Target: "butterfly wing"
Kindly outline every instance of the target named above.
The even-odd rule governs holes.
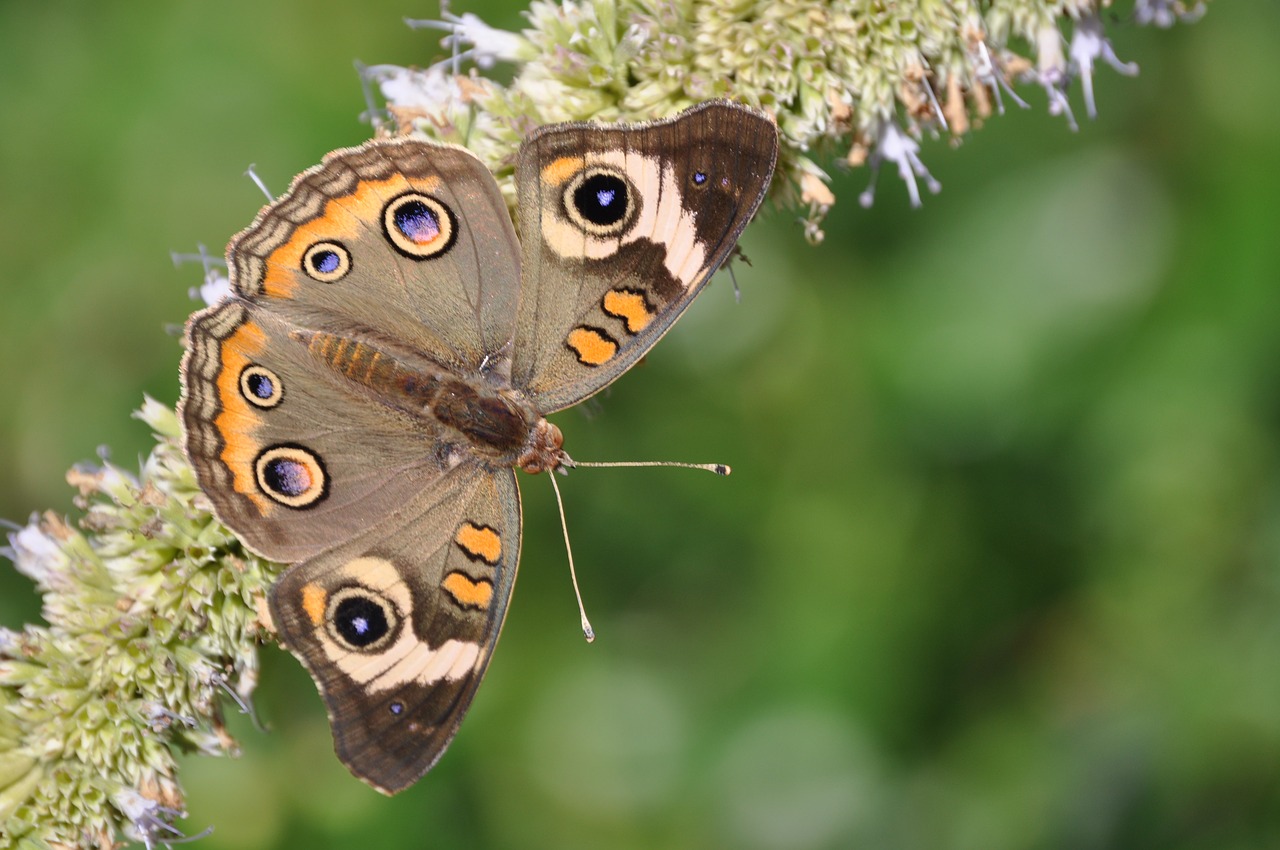
[[[233,295],[224,303],[195,314],[188,325],[181,408],[188,456],[219,517],[256,551],[277,561],[296,562],[345,540],[398,507],[442,474],[450,446],[441,444],[442,428],[387,403],[379,392],[400,379],[386,364],[398,362],[479,381],[481,366],[511,343],[520,278],[515,236],[506,207],[491,175],[474,156],[460,148],[420,142],[379,140],[328,155],[322,164],[299,175],[285,195],[261,211],[253,225],[232,239],[227,251]]]
[[[495,182],[476,158],[460,149],[407,141],[377,141],[332,155],[303,175],[227,248],[233,295],[188,322],[181,408],[187,454],[219,517],[254,550],[277,561],[297,562],[271,590],[271,607],[282,641],[308,666],[328,705],[338,754],[359,777],[391,794],[418,779],[444,751],[475,691],[498,636],[513,585],[520,542],[519,498],[512,469],[491,469],[469,451],[464,438],[429,415],[439,394],[454,398],[489,386],[485,371],[511,344],[520,276],[513,227]]]
[[[354,330],[413,350],[464,371],[474,370],[511,341],[520,282],[518,243],[504,199],[490,173],[474,155],[462,148],[406,139],[374,141],[327,155],[322,164],[298,175],[285,195],[262,210],[253,224],[232,240],[227,249],[232,289],[244,299],[261,304],[303,328],[348,333]]]
[[[574,404],[608,385],[644,355],[677,319],[727,256],[765,195],[777,158],[778,134],[772,120],[750,109],[726,102],[711,102],[692,108],[673,119],[624,128],[582,124],[554,125],[532,134],[521,147],[517,171],[524,279],[513,350],[513,384],[526,390],[539,410],[548,413]]]
[[[434,483],[445,471],[445,457],[431,448],[441,435],[430,419],[410,417],[388,406],[375,404],[327,363],[306,337],[269,311],[233,298],[192,318],[187,331],[188,349],[183,362],[184,397],[180,406],[187,455],[218,516],[253,550],[276,561],[293,562],[312,556],[356,534]]]
[[[453,468],[430,490],[359,538],[291,568],[271,590],[271,610],[281,639],[308,667],[327,705],[337,754],[353,773],[384,793],[395,793],[416,781],[437,761],[456,731],[488,664],[500,631],[515,580],[520,546],[520,503],[513,470],[490,472],[472,464]]]

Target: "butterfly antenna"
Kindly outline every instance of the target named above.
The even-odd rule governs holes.
[[[656,461],[587,462],[574,461],[562,452],[559,471],[563,472],[567,468],[611,468],[634,467],[662,467],[695,469],[708,471],[724,476],[731,474],[731,468],[727,464]],[[549,474],[558,506],[572,581],[579,608],[584,637],[589,643],[594,641],[595,633],[586,614],[576,573],[561,492],[553,469]]]
[[[591,462],[569,461],[563,465],[573,468],[610,468],[633,467],[666,467],[695,469],[708,471],[723,476],[731,475],[731,467],[725,464],[711,463],[695,463],[660,461]]]
[[[582,630],[588,643],[594,642],[595,633],[587,617],[581,595],[574,564],[561,493],[556,480],[554,470],[549,475],[557,500],[568,558],[571,577],[580,612]]]

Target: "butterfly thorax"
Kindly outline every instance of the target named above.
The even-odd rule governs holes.
[[[565,460],[560,429],[545,420],[514,388],[496,385],[480,374],[468,374],[421,357],[391,351],[388,346],[324,332],[294,332],[306,344],[309,351],[344,380],[354,384],[380,401],[429,424],[450,430],[454,439],[442,439],[440,445],[469,453],[488,464],[495,466],[515,466],[532,473],[554,469]]]

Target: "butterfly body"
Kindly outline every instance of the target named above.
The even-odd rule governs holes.
[[[522,526],[515,468],[537,473],[570,464],[559,429],[545,417],[602,389],[633,365],[673,323],[729,253],[763,196],[776,159],[777,131],[769,119],[741,106],[711,102],[663,122],[625,127],[573,124],[542,128],[524,141],[516,168],[522,240],[518,240],[499,188],[479,160],[464,149],[411,140],[379,140],[333,154],[304,174],[227,247],[233,295],[193,316],[187,327],[181,408],[186,452],[217,514],[255,553],[293,565],[272,588],[269,605],[282,641],[310,670],[327,704],[338,754],[357,776],[389,794],[408,786],[435,763],[458,727],[495,646],[515,580]]]
[[[309,352],[324,366],[368,396],[369,402],[385,405],[410,418],[431,449],[445,456],[453,465],[467,458],[491,467],[516,466],[532,473],[556,467],[562,463],[560,430],[543,418],[521,393],[508,385],[496,362],[479,375],[465,375],[445,365],[393,351],[377,343],[324,332],[294,331],[291,336],[306,345]]]

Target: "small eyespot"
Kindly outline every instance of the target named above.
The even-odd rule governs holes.
[[[451,210],[436,198],[417,192],[408,192],[393,199],[385,206],[383,217],[383,226],[385,234],[395,248],[403,255],[418,260],[431,258],[445,253],[452,245],[456,236],[456,220]]]
[[[324,465],[319,455],[299,445],[277,445],[264,450],[258,457],[255,463],[256,480],[260,489],[274,501],[292,508],[310,508],[328,496],[328,480]]]
[[[255,407],[269,409],[278,405],[283,400],[283,385],[279,377],[273,371],[256,364],[250,364],[241,371],[239,384],[242,397]]]
[[[695,171],[692,177],[693,183],[697,186],[702,186],[706,183],[708,176],[704,171]]]
[[[609,236],[621,234],[636,217],[636,193],[623,172],[598,166],[582,171],[569,182],[564,192],[563,203],[566,214],[575,225],[587,233],[597,236]]]
[[[344,277],[350,270],[352,265],[350,251],[340,243],[335,241],[322,241],[311,246],[305,253],[302,260],[302,270],[310,277],[323,283],[333,283]]]
[[[389,709],[392,715],[400,715],[404,709],[404,703],[397,701],[390,704]]]
[[[325,619],[330,636],[344,648],[355,651],[368,652],[380,650],[394,639],[400,626],[400,618],[394,606],[388,599],[372,590],[361,586],[348,586],[331,593]]]

